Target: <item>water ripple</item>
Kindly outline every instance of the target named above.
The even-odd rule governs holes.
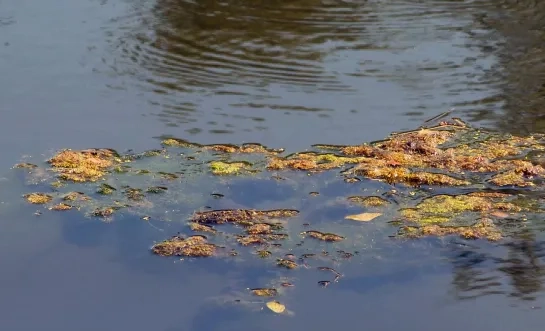
[[[531,13],[540,3],[533,1],[459,1],[437,0],[415,2],[406,0],[378,1],[306,0],[288,1],[224,1],[158,0],[151,2],[125,0],[130,2],[127,14],[112,21],[105,28],[115,59],[109,59],[110,67],[118,74],[133,77],[129,84],[149,93],[151,105],[159,105],[162,119],[181,126],[202,116],[201,127],[218,119],[206,108],[223,108],[222,114],[246,116],[249,109],[256,111],[306,112],[310,114],[335,110],[335,118],[352,126],[354,111],[363,107],[380,112],[386,108],[391,115],[402,115],[421,121],[429,115],[453,107],[473,120],[494,119],[489,113],[505,106],[505,77],[500,52],[506,45],[505,25],[497,26],[507,16],[511,25],[517,20],[510,16],[511,11]],[[529,33],[539,33],[536,15],[534,15]],[[179,103],[192,104],[178,112]]]

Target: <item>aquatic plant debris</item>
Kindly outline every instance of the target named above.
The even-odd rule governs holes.
[[[97,148],[80,150],[62,149],[44,162],[18,163],[11,169],[29,190],[22,196],[33,208],[33,213],[66,211],[67,216],[79,213],[108,222],[127,216],[147,220],[147,224],[168,221],[167,231],[179,232],[160,239],[150,247],[153,255],[200,260],[215,257],[244,261],[250,256],[258,263],[271,267],[280,274],[293,275],[326,263],[333,265],[348,263],[359,254],[365,254],[364,234],[389,232],[392,237],[413,240],[426,237],[454,236],[467,240],[501,241],[533,220],[542,220],[545,204],[545,170],[541,161],[545,152],[545,137],[541,135],[519,137],[471,127],[456,119],[442,122],[438,126],[397,133],[378,141],[351,146],[315,145],[308,150],[285,155],[283,149],[273,149],[257,144],[232,145],[228,144],[202,145],[175,138],[162,138],[162,148],[136,153],[119,153],[113,149]],[[249,293],[255,296],[281,296],[282,285],[257,284]],[[341,274],[335,271],[335,279],[319,282],[323,286],[334,286]]]
[[[285,305],[284,305],[279,302],[275,300],[274,301],[270,301],[266,303],[267,308],[268,308],[275,313],[279,314],[283,313],[286,309]]]
[[[362,214],[349,215],[345,216],[345,219],[353,220],[363,222],[367,222],[371,221],[376,218],[382,215],[381,213],[360,213]]]
[[[180,256],[203,257],[207,257],[212,256],[216,252],[217,246],[207,242],[207,237],[196,235],[185,238],[178,235],[172,237],[169,239],[156,244],[152,248],[152,250],[155,254],[163,256],[169,256],[176,255]]]

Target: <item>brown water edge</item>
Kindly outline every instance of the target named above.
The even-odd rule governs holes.
[[[73,213],[78,212],[110,222],[120,215],[134,215],[149,223],[189,221],[163,241],[153,244],[152,250],[156,255],[230,259],[248,264],[251,258],[265,268],[278,268],[278,278],[249,292],[250,296],[266,297],[270,309],[281,314],[291,312],[275,300],[282,288],[291,288],[290,272],[309,269],[328,274],[316,282],[324,288],[346,276],[335,268],[361,255],[374,254],[390,247],[376,238],[407,240],[428,237],[458,236],[464,239],[482,239],[501,242],[502,238],[517,238],[538,226],[543,206],[542,182],[545,171],[540,164],[540,153],[544,150],[543,136],[516,137],[470,127],[459,120],[443,121],[438,126],[393,134],[384,140],[356,146],[314,145],[313,150],[287,155],[280,149],[270,149],[258,144],[234,145],[200,145],[174,138],[162,138],[163,148],[136,154],[121,154],[111,149],[62,150],[41,165],[21,162],[14,169],[30,190],[23,196],[29,203],[42,206],[44,210]],[[222,191],[231,186],[244,188],[247,183],[256,184],[255,192],[272,190],[261,199],[249,196],[232,199]],[[247,295],[237,301],[251,302]]]

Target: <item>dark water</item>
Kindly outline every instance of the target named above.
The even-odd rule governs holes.
[[[177,263],[149,255],[150,244],[176,233],[177,226],[136,222],[128,217],[109,224],[79,217],[50,214],[34,217],[32,208],[19,202],[20,189],[12,184],[8,169],[24,155],[39,163],[58,148],[112,147],[120,150],[157,148],[157,135],[170,134],[200,143],[255,142],[297,151],[315,143],[355,143],[382,138],[392,131],[414,128],[430,117],[454,107],[453,115],[476,124],[516,133],[545,132],[543,109],[544,83],[545,5],[538,1],[213,1],[158,0],[154,1],[78,1],[35,2],[8,0],[0,3],[0,149],[0,168],[5,169],[7,179],[0,182],[0,256],[1,266],[0,326],[7,330],[95,330],[100,329],[163,330],[327,330],[340,327],[386,330],[468,329],[475,330],[541,330],[543,326],[543,235],[530,230],[504,245],[427,240],[389,245],[386,236],[368,237],[371,247],[384,247],[379,255],[371,248],[367,255],[339,267],[346,276],[339,283],[324,289],[316,287],[316,279],[295,273],[300,281],[285,303],[295,316],[277,316],[264,311],[217,303],[248,287],[262,286],[269,278],[265,271],[251,265],[192,261]],[[250,197],[232,191],[236,203],[252,203]]]

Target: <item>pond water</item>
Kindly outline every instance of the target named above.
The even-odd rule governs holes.
[[[326,330],[343,327],[385,330],[460,329],[482,330],[543,329],[543,235],[536,228],[502,244],[448,239],[426,239],[400,242],[388,239],[389,230],[352,226],[345,230],[361,232],[360,253],[349,261],[341,261],[335,267],[344,277],[324,289],[316,285],[321,277],[301,269],[290,273],[269,269],[243,255],[243,262],[191,259],[181,261],[150,255],[151,244],[175,234],[198,204],[183,203],[169,222],[145,222],[129,214],[108,223],[74,214],[44,213],[40,216],[19,197],[27,190],[9,168],[22,160],[39,164],[59,149],[101,147],[140,151],[160,147],[158,136],[171,135],[201,144],[255,142],[292,151],[303,150],[316,143],[353,144],[380,139],[395,131],[413,129],[446,110],[472,124],[514,133],[545,132],[545,118],[542,112],[545,81],[544,61],[545,3],[524,0],[476,1],[278,1],[100,0],[41,2],[4,0],[0,16],[0,149],[0,210],[1,312],[0,326],[6,330],[86,330],[109,329],[154,330]],[[205,200],[214,208],[237,207],[288,208],[282,196],[292,188],[282,184],[242,180],[227,184],[212,177],[198,194],[207,196],[220,187],[226,198]],[[296,285],[281,298],[293,315],[274,315],[260,303],[232,304],[233,298],[247,298],[244,289],[265,286],[277,276],[289,276]],[[338,210],[302,214],[324,223]],[[318,199],[334,199],[342,188],[331,186]],[[307,207],[305,199],[287,204]]]

